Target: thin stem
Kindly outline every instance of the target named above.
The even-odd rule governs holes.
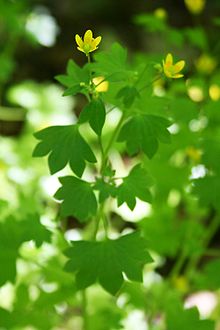
[[[96,238],[99,227],[100,221],[101,221],[103,212],[104,205],[103,203],[99,205],[99,207],[96,218],[95,219],[95,223],[94,230],[92,236],[92,240],[96,241]]]
[[[107,114],[108,114],[118,106],[114,106],[110,108],[107,112]]]
[[[183,266],[186,259],[186,255],[184,250],[182,250],[180,257],[179,257],[174,265],[174,267],[173,267],[169,276],[171,280],[175,279],[179,274]]]
[[[105,233],[105,237],[108,238],[108,222],[107,218],[103,212],[102,216],[103,224]]]
[[[210,225],[207,229],[206,234],[204,238],[203,245],[204,249],[207,248],[210,242],[216,233],[219,228],[220,224],[220,220],[218,216],[215,216]],[[185,273],[188,274],[192,273],[196,268],[201,258],[204,254],[205,253],[200,253],[202,254],[195,255],[191,257],[186,268]]]
[[[160,79],[161,79],[161,75],[156,76],[153,80],[152,79],[150,83],[144,86],[137,91],[140,92],[146,88],[147,88],[155,82]]]
[[[87,55],[88,62],[90,65],[91,61],[91,58],[89,52]]]
[[[102,141],[101,136],[98,136],[98,140],[99,144],[102,157],[103,157],[104,153],[104,151]]]
[[[135,83],[136,86],[140,81],[145,72],[149,66],[149,63],[147,63],[144,68],[140,75],[139,76],[136,82]]]
[[[102,164],[101,169],[101,173],[103,173],[105,169],[108,157],[108,153],[116,139],[122,125],[124,121],[125,117],[125,113],[123,112],[121,117],[113,133],[105,150],[104,151]]]

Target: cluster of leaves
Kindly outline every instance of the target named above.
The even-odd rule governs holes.
[[[106,106],[109,95],[114,94],[111,104],[115,106],[120,105],[123,112],[113,135],[118,142],[126,142],[126,150],[131,156],[143,152],[151,159],[158,150],[159,142],[170,143],[170,134],[167,128],[171,123],[164,117],[138,112],[138,105],[135,101],[140,101],[141,96],[136,87],[137,81],[142,78],[142,72],[130,83],[134,69],[128,67],[126,50],[118,44],[114,44],[109,51],[99,53],[95,57],[95,61],[81,68],[71,60],[67,66],[67,75],[61,75],[56,78],[68,88],[63,95],[73,95],[80,93],[88,97],[88,102],[81,112],[77,123],[69,126],[53,126],[36,133],[35,137],[40,140],[34,151],[33,156],[38,157],[49,155],[48,162],[51,174],[61,171],[68,163],[75,176],[60,177],[61,186],[55,194],[56,199],[62,201],[60,211],[61,217],[73,216],[83,223],[98,221],[100,207],[102,208],[109,198],[117,199],[118,207],[125,202],[132,211],[135,207],[137,198],[149,203],[153,200],[150,188],[152,184],[152,180],[146,170],[139,164],[133,167],[128,175],[122,179],[121,184],[116,184],[114,171],[106,172],[109,166],[108,153],[112,145],[100,146],[104,149],[100,158],[83,137],[80,131],[83,124],[88,124],[97,136],[98,140],[102,138],[103,127],[107,119]],[[117,293],[123,282],[122,272],[130,279],[139,281],[142,279],[141,270],[144,264],[151,261],[148,252],[144,252],[145,246],[144,239],[136,235],[128,235],[113,241],[109,240],[100,242],[81,242],[73,243],[73,247],[67,255],[72,259],[66,268],[77,273],[76,280],[76,286],[80,289],[84,288],[98,280],[105,289],[113,294]],[[110,82],[109,89],[105,94],[97,93],[92,78],[101,75]],[[98,175],[94,175],[95,182],[89,182],[81,178],[88,163],[93,164],[94,172],[98,170]],[[96,190],[100,196],[97,201]],[[80,258],[77,263],[76,256]],[[90,266],[93,265],[93,272]],[[136,113],[132,110],[136,109]]]
[[[57,126],[46,128],[34,135],[40,141],[33,152],[35,157],[49,155],[48,163],[52,175],[69,165],[75,176],[70,175],[59,178],[61,185],[54,197],[61,202],[60,211],[61,217],[73,217],[90,228],[95,225],[95,234],[88,240],[73,242],[71,246],[65,253],[69,260],[65,267],[66,271],[75,274],[75,285],[78,290],[82,290],[97,282],[109,293],[114,294],[127,289],[126,285],[122,286],[126,276],[130,281],[142,281],[143,265],[152,261],[148,249],[152,250],[161,255],[176,259],[180,252],[180,266],[174,266],[169,275],[171,279],[177,278],[183,264],[187,262],[191,265],[191,259],[198,263],[210,236],[205,231],[205,224],[199,220],[200,213],[194,204],[197,221],[192,220],[193,215],[183,206],[185,212],[189,213],[188,218],[180,223],[181,202],[176,212],[169,205],[168,209],[165,202],[171,193],[185,195],[184,185],[189,184],[190,171],[197,159],[193,157],[200,145],[196,143],[202,131],[189,131],[190,122],[201,120],[197,105],[187,97],[182,96],[178,99],[170,97],[166,99],[152,95],[152,85],[145,83],[151,81],[156,73],[143,67],[143,63],[128,64],[126,50],[118,44],[113,44],[109,51],[98,52],[93,62],[85,64],[82,68],[71,60],[68,62],[66,75],[57,76],[57,80],[67,87],[63,95],[73,95],[82,94],[87,98],[88,102],[79,115],[77,123],[67,126]],[[106,226],[106,216],[105,205],[112,199],[116,199],[118,207],[124,203],[133,211],[138,199],[153,205],[153,216],[140,222],[137,229],[141,231],[145,238],[141,237],[138,231],[112,240],[108,238],[100,241],[95,240],[101,219]],[[203,157],[205,165],[213,170],[206,176],[192,181],[193,187],[192,192],[199,195],[202,204],[218,209],[218,189],[214,188],[215,193],[210,193],[214,186],[218,187],[215,170],[216,152],[217,145],[205,140]],[[178,303],[171,309],[171,302],[160,310],[165,313],[167,325],[170,329],[185,327],[198,327],[211,330],[214,322],[200,322],[197,310],[184,311],[179,297]],[[122,151],[134,159],[141,159],[142,163],[133,166],[128,175],[120,179],[120,184],[116,175],[117,170],[108,157],[114,142],[123,143]],[[112,108],[121,108],[121,118],[112,133],[112,137],[105,143],[105,125],[108,121],[108,104]],[[91,145],[83,136],[83,128],[87,124],[97,137],[97,144]],[[186,165],[178,166],[175,153],[176,148],[184,150],[190,161]],[[100,76],[109,83],[108,90],[102,93],[97,91],[93,79]],[[175,139],[169,147],[158,149],[161,143],[166,145],[171,142],[169,127],[173,122],[180,127],[179,133],[175,134]],[[86,165],[93,171],[93,181],[88,181],[83,177]],[[191,147],[194,153],[187,151]],[[155,198],[151,197],[154,190]],[[191,271],[190,266],[185,271]],[[201,277],[200,284],[205,279]],[[181,315],[177,321],[176,315]],[[172,163],[167,165],[170,158]],[[108,227],[106,234],[110,231]]]

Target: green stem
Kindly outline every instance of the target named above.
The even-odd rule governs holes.
[[[94,230],[92,236],[92,240],[94,240],[95,242],[97,234],[99,227],[100,222],[103,216],[103,211],[104,205],[103,203],[99,205],[99,207],[96,218],[95,219],[95,223]]]
[[[101,167],[101,173],[103,173],[105,169],[108,158],[108,153],[116,139],[119,132],[124,121],[125,117],[125,112],[123,112],[121,117],[113,133],[105,150],[104,151],[103,155],[103,159]]]
[[[174,267],[173,267],[169,276],[171,280],[175,279],[179,274],[181,270],[186,259],[186,255],[184,250],[182,250],[180,257],[179,257],[174,265]]]
[[[160,79],[161,79],[162,76],[160,75],[162,74],[158,75],[153,79],[152,79],[150,83],[144,86],[137,91],[140,92],[144,90],[144,89],[149,87],[150,86],[155,82]]]
[[[220,220],[218,216],[215,216],[210,225],[207,229],[206,234],[204,238],[203,245],[203,246],[205,250],[208,246],[213,237],[216,233],[219,228],[220,224]],[[200,260],[204,254],[205,253],[200,253],[202,254],[195,255],[191,257],[186,268],[185,272],[187,275],[192,273],[196,268],[198,265]]]

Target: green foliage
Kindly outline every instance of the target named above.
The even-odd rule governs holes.
[[[35,137],[41,141],[36,147],[33,153],[33,157],[41,157],[49,154],[49,158],[48,161],[51,174],[53,174],[59,171],[65,167],[68,162],[70,166],[74,173],[81,177],[85,168],[85,161],[93,163],[97,161],[91,149],[87,143],[80,134],[79,129],[77,125],[70,125],[68,126],[55,126],[47,128],[35,133]]]
[[[165,143],[170,143],[170,134],[167,128],[171,123],[166,119],[158,116],[150,115],[135,115],[126,122],[122,128],[119,135],[118,140],[120,142],[126,142],[127,152],[128,150],[129,155],[133,155],[138,152],[142,151],[150,158],[152,158],[156,152],[158,148],[158,141]]]
[[[220,177],[217,175],[213,176],[205,176],[204,178],[200,178],[194,181],[194,193],[199,196],[200,204],[203,206],[210,206],[217,209],[218,210],[220,210],[219,199],[220,201]]]
[[[117,95],[117,98],[122,98],[124,106],[127,108],[131,107],[135,99],[135,98],[139,97],[139,94],[136,88],[132,86],[128,86],[124,87],[120,90],[119,91]]]
[[[130,74],[126,63],[127,59],[127,50],[117,43],[114,43],[109,51],[100,52],[96,54],[95,53],[94,59],[95,57],[95,62],[91,64],[92,69],[96,72],[97,75],[101,75],[105,77],[108,81],[112,82],[123,81],[123,80],[128,78]]]
[[[200,320],[198,310],[195,308],[184,310],[180,307],[182,306],[175,305],[171,306],[171,305],[167,307],[167,315],[166,313],[167,321],[167,325],[170,330],[177,330],[175,329],[183,330],[187,328],[188,329],[192,330],[196,329],[207,330],[214,330],[214,322],[209,320]]]
[[[85,87],[85,86],[89,84],[90,77],[88,68],[85,66],[82,68],[77,65],[73,60],[69,60],[67,66],[67,74],[65,75],[60,75],[56,76],[56,79],[67,88],[65,92],[64,91],[64,96],[73,95],[74,95],[81,92],[82,93],[86,92]]]
[[[123,183],[119,186],[117,190],[117,194],[118,206],[119,206],[125,202],[127,203],[128,207],[132,210],[133,210],[136,204],[136,197],[148,203],[152,201],[152,197],[150,191],[149,192],[149,187],[152,183],[152,179],[151,179],[146,171],[138,164],[131,171],[127,177],[123,178]]]
[[[74,216],[82,222],[86,222],[90,217],[96,215],[97,205],[96,198],[92,188],[88,182],[84,181],[76,178],[72,176],[67,176],[59,179],[62,185],[56,193],[55,198],[59,200],[63,200],[61,207],[61,215],[66,216],[70,215]]]
[[[4,265],[0,273],[0,286],[1,286],[8,281],[14,282],[16,278],[16,261],[19,256],[19,249],[22,243],[33,240],[38,248],[45,242],[49,242],[51,234],[45,227],[41,224],[37,215],[30,215],[25,219],[19,221],[15,218],[11,216],[5,219],[4,222],[0,223],[0,264]]]
[[[66,254],[70,259],[65,267],[68,271],[76,273],[76,284],[78,289],[83,289],[98,281],[102,286],[106,290],[112,294],[116,294],[119,290],[124,282],[123,273],[127,276],[127,278],[133,281],[142,281],[142,271],[143,265],[152,261],[152,260],[147,250],[147,243],[137,232],[123,236],[115,240],[108,240],[100,242],[78,241],[73,243],[73,246],[67,250]]]
[[[88,122],[96,134],[100,136],[101,135],[103,126],[105,122],[106,114],[105,107],[102,100],[100,99],[95,99],[85,106],[85,107],[80,114],[79,123]]]
[[[220,287],[220,260],[218,257],[218,259],[208,262],[203,269],[201,273],[196,280],[198,287],[203,289],[218,290]]]

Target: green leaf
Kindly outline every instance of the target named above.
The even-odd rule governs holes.
[[[191,44],[197,47],[202,50],[206,50],[208,45],[207,38],[205,31],[202,27],[194,27],[192,28],[186,28],[185,31],[184,31],[187,38]]]
[[[128,86],[124,87],[120,90],[119,91],[116,97],[120,99],[121,98],[122,98],[124,106],[128,108],[130,108],[133,103],[135,99],[136,98],[140,96],[140,95],[135,87],[131,86]]]
[[[50,242],[51,232],[49,231],[41,224],[39,216],[36,214],[32,214],[34,215],[27,216],[27,219],[23,220],[20,225],[22,225],[23,229],[23,236],[26,242],[27,241],[34,240],[36,244],[37,247],[39,247],[45,242]]]
[[[100,99],[94,99],[84,107],[84,108],[80,114],[79,121],[79,123],[83,123],[88,121],[91,127],[94,131],[96,134],[100,136],[105,122],[106,113],[104,104],[102,100]]]
[[[33,157],[40,157],[45,156],[49,154],[48,162],[51,174],[53,174],[59,171],[65,167],[68,163],[73,171],[76,175],[81,176],[85,168],[85,161],[95,163],[96,159],[91,149],[87,143],[83,138],[79,132],[77,125],[70,125],[66,126],[54,126],[46,128],[34,134],[35,137],[41,141],[36,147],[33,153]]]
[[[69,60],[67,67],[67,74],[65,75],[59,75],[54,78],[66,87],[68,87],[66,91],[65,91],[63,95],[66,96],[70,95],[74,95],[80,92],[84,92],[84,85],[89,85],[90,77],[90,75],[87,64],[82,68],[77,65],[73,60]]]
[[[16,275],[16,260],[19,255],[19,248],[23,242],[34,240],[38,248],[44,241],[49,242],[51,234],[40,222],[38,215],[29,215],[27,219],[19,221],[11,216],[5,219],[4,222],[0,223],[0,265],[2,265],[0,275],[0,286],[7,282],[7,281],[14,282]]]
[[[67,96],[71,95],[73,96],[80,92],[82,90],[82,86],[78,85],[74,85],[66,89],[64,93],[63,92],[63,96]]]
[[[129,280],[141,282],[142,280],[142,271],[143,265],[152,261],[152,259],[148,253],[146,241],[140,236],[138,232],[135,232],[121,237],[115,240],[108,240],[99,242],[95,241],[78,241],[74,242],[72,247],[67,250],[66,254],[70,259],[65,266],[67,271],[76,273],[76,284],[78,289],[83,289],[98,281],[105,290],[114,295],[118,292],[124,282],[123,273],[126,275]]]
[[[149,248],[159,254],[165,256],[174,257],[179,250],[180,246],[183,242],[182,237],[182,232],[180,229],[180,224],[175,222],[175,215],[170,210],[161,208],[160,212],[155,214],[148,218],[143,219],[139,224],[143,233],[145,237],[149,237],[148,242],[149,240]]]
[[[7,310],[0,307],[0,313],[1,327],[0,329],[3,330],[7,329],[11,329],[14,324],[11,312],[10,312]]]
[[[99,202],[101,203],[105,201],[109,196],[115,197],[116,193],[116,187],[113,185],[106,182],[102,179],[97,179],[97,180],[93,188],[95,189],[93,190],[98,190],[99,192]]]
[[[152,201],[152,197],[151,193],[148,188],[152,185],[152,180],[145,169],[141,168],[141,164],[137,164],[131,171],[128,176],[123,179],[123,183],[119,186],[116,193],[117,193],[118,206],[119,206],[125,202],[131,210],[133,210],[136,204],[136,197],[137,197],[142,200],[149,203]]]
[[[210,175],[205,176],[205,177],[194,180],[193,183],[194,184],[193,191],[199,198],[200,204],[203,206],[209,206],[213,207],[217,210],[220,211],[220,202],[219,204],[220,198],[220,176],[218,175],[214,175],[212,176]]]
[[[148,30],[151,32],[155,32],[158,31],[160,32],[166,30],[167,27],[166,24],[165,20],[163,20],[155,15],[151,14],[140,14],[134,17],[134,22],[138,25],[144,26]]]
[[[196,280],[201,288],[207,290],[207,289],[214,290],[219,290],[220,286],[220,259],[216,259],[209,262],[204,266],[203,270],[200,270],[200,272],[197,277]]]
[[[209,169],[213,170],[219,175],[220,170],[219,166],[220,158],[220,145],[219,140],[220,142],[220,138],[219,134],[215,134],[214,137],[210,138],[206,138],[203,142],[202,140],[202,145],[201,145],[203,150],[202,159],[202,163]]]
[[[78,179],[72,176],[66,176],[59,179],[62,185],[62,187],[58,189],[54,197],[59,200],[63,200],[61,207],[61,215],[64,216],[70,216],[70,215],[74,216],[82,222],[86,222],[90,218],[96,214],[97,208],[97,203],[95,195],[91,186],[88,182]]]
[[[170,134],[167,128],[171,124],[168,120],[162,117],[151,115],[136,115],[129,119],[124,125],[119,133],[118,142],[126,142],[127,148],[129,155],[133,155],[141,150],[151,159],[158,149],[158,141],[165,143],[170,143]]]
[[[170,330],[193,330],[197,329],[202,330],[214,330],[214,322],[210,320],[200,320],[199,312],[198,312],[197,308],[185,309],[186,310],[182,309],[183,308],[178,305],[172,305],[170,304],[167,309],[166,317],[167,319],[167,328]]]
[[[96,75],[100,75],[102,76],[104,75],[107,80],[112,82],[121,81],[127,78],[129,74],[127,70],[126,59],[127,61],[127,51],[119,44],[118,43],[114,43],[109,51],[105,51],[95,54],[94,59],[95,57],[95,62],[91,64],[92,69],[96,72]]]

